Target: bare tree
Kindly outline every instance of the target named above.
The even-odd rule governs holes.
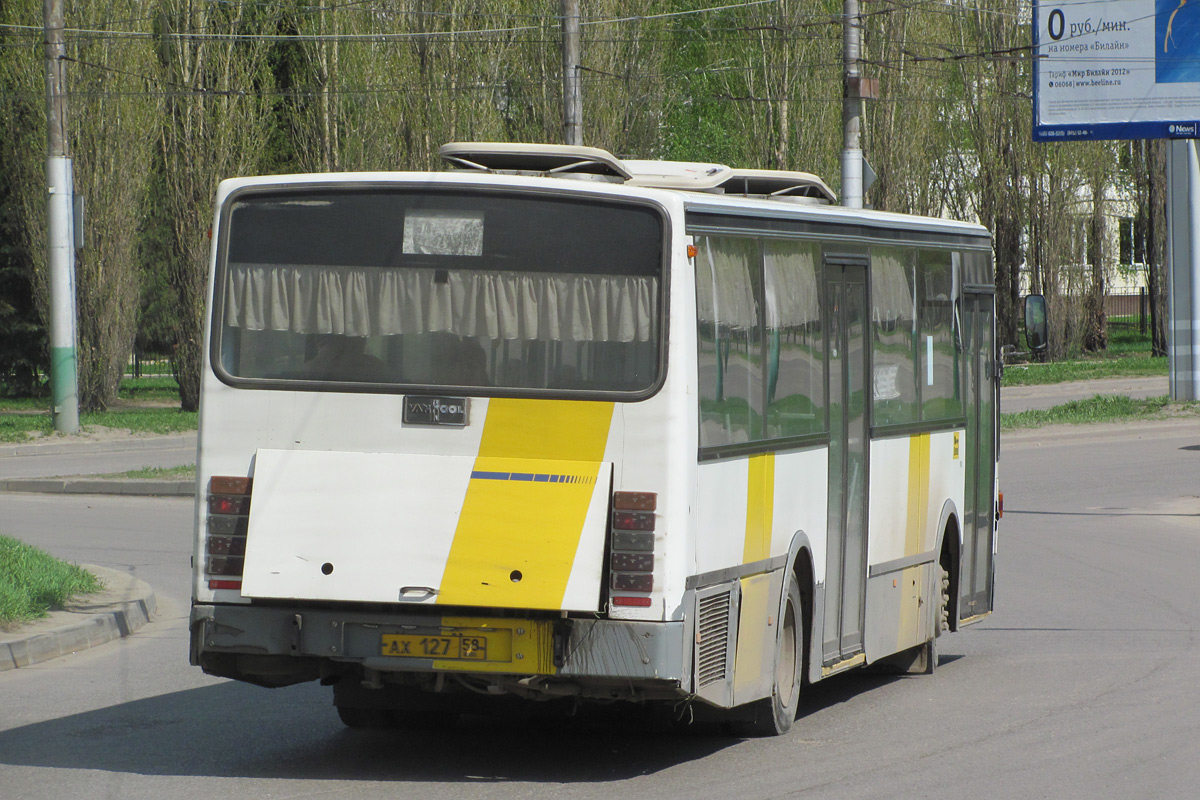
[[[208,261],[210,242],[204,231],[209,230],[215,186],[220,179],[256,171],[265,150],[271,118],[272,75],[267,64],[268,49],[264,39],[238,37],[274,32],[275,12],[270,6],[249,2],[209,3],[190,0],[161,0],[156,27],[162,86],[169,87],[159,145],[169,188],[166,200],[174,226],[173,259],[169,269],[177,296],[180,325],[177,335],[175,355],[182,407],[186,410],[198,409]]]
[[[76,192],[85,199],[86,217],[82,222],[85,244],[76,261],[77,347],[79,401],[84,410],[104,409],[115,400],[123,371],[130,357],[137,320],[139,285],[136,240],[144,197],[158,102],[146,85],[153,57],[148,41],[131,36],[120,38],[72,34],[67,40],[71,112],[68,116]],[[43,320],[48,320],[44,156],[45,109],[32,100],[40,94],[37,83],[43,71],[39,49],[16,48],[5,53],[6,85],[18,91],[4,119],[11,126],[3,138],[21,149],[12,156],[13,171],[7,176],[14,193],[22,198],[33,265],[32,281]],[[102,28],[113,18],[135,27],[143,16],[141,2],[79,0],[69,5],[68,26],[86,31]],[[27,0],[9,6],[19,19],[40,19],[41,3]]]
[[[86,198],[85,246],[78,254],[76,270],[77,281],[79,394],[82,409],[103,409],[116,399],[119,384],[130,358],[136,333],[140,286],[137,240],[154,152],[154,131],[160,115],[160,95],[147,90],[154,59],[152,44],[147,38],[81,37],[75,47],[71,86],[77,192]],[[100,29],[114,19],[147,33],[142,3],[132,0],[78,0],[69,6],[80,29]]]

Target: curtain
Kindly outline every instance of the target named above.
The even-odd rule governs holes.
[[[470,270],[455,270],[236,263],[228,265],[225,295],[224,323],[235,328],[365,336],[447,331],[462,336],[509,340],[643,342],[657,339],[658,283],[655,277]]]

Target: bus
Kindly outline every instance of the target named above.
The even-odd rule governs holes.
[[[271,687],[319,680],[348,727],[442,723],[502,701],[628,702],[714,714],[765,736],[791,728],[803,686],[860,666],[931,674],[940,637],[992,611],[997,518],[998,380],[991,239],[978,224],[843,208],[816,175],[687,163],[622,160],[598,148],[456,142],[442,147],[443,171],[285,175],[225,180],[217,191],[200,409],[189,660],[207,673]]]

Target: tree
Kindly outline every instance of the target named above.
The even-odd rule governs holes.
[[[77,357],[79,400],[82,409],[102,409],[113,401],[132,347],[138,304],[138,275],[135,246],[149,158],[148,133],[154,122],[154,101],[145,88],[150,53],[143,40],[75,35],[68,39],[70,108],[67,116],[77,195],[84,196],[87,213],[83,234],[88,246],[77,256],[75,276],[77,315]],[[45,154],[44,57],[38,38],[27,38],[5,52],[2,82],[7,88],[8,106],[4,115],[8,188],[11,208],[18,207],[29,258],[27,264],[36,305],[44,327],[49,318],[44,159]],[[68,22],[82,30],[96,29],[111,14],[120,19],[137,19],[142,5],[132,0],[109,2],[81,0],[70,5]],[[41,19],[41,4],[28,0],[5,7],[19,20]]]
[[[45,183],[36,171],[40,166],[30,155],[45,140],[38,138],[45,112],[38,107],[44,100],[44,90],[39,92],[26,66],[34,62],[38,41],[30,37],[23,37],[6,28],[0,28],[0,199],[0,389],[16,395],[36,395],[45,391],[40,376],[48,371],[48,349],[43,321],[45,313],[44,296],[40,308],[33,281],[35,234],[27,229],[32,220],[26,212],[32,198],[21,188],[36,182]],[[0,23],[14,23],[21,19],[14,6],[0,6]]]
[[[210,243],[208,235],[216,183],[223,178],[255,172],[265,153],[271,126],[271,99],[274,88],[266,40],[252,37],[277,30],[276,11],[268,4],[241,2],[215,4],[185,0],[160,0],[155,25],[160,85],[172,88],[166,100],[158,142],[168,189],[162,201],[172,223],[168,273],[176,293],[178,318],[175,357],[182,409],[192,411],[198,408]]]
[[[980,57],[960,59],[962,80],[965,87],[964,108],[975,171],[964,162],[963,177],[975,174],[976,211],[981,222],[993,232],[996,274],[997,336],[1000,345],[1017,345],[1021,266],[1024,261],[1024,237],[1027,221],[1027,167],[1031,148],[1031,119],[1025,99],[1030,77],[1024,61],[1015,52],[1028,41],[1028,28],[1020,23],[1019,3],[1010,1],[985,11],[981,6],[963,14],[958,43],[961,53],[978,53]]]
[[[1166,162],[1164,141],[1130,141],[1129,175],[1125,179],[1133,184],[1136,207],[1134,226],[1135,251],[1143,252],[1147,270],[1147,290],[1149,297],[1150,327],[1152,356],[1167,356],[1167,299],[1168,293],[1165,250],[1166,238]]]
[[[72,125],[77,191],[85,200],[84,248],[78,252],[76,261],[79,394],[82,409],[103,409],[116,399],[119,384],[132,353],[140,303],[138,242],[153,154],[154,130],[160,114],[160,96],[148,86],[155,56],[148,38],[87,37],[81,34],[74,39],[70,121]],[[150,30],[142,20],[144,4],[135,0],[77,0],[69,6],[77,28],[95,30],[114,18]]]

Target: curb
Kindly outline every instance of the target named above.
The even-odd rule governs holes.
[[[0,671],[26,667],[103,644],[130,635],[147,623],[157,610],[156,598],[153,589],[147,584],[129,573],[92,565],[80,565],[104,581],[105,589],[98,593],[68,604],[65,610],[53,612],[46,618],[32,622],[10,633],[0,632]]]
[[[0,480],[0,492],[18,492],[64,494],[101,494],[135,496],[168,496],[191,497],[195,495],[195,479],[179,480],[108,479],[85,477],[75,478],[20,478]]]

